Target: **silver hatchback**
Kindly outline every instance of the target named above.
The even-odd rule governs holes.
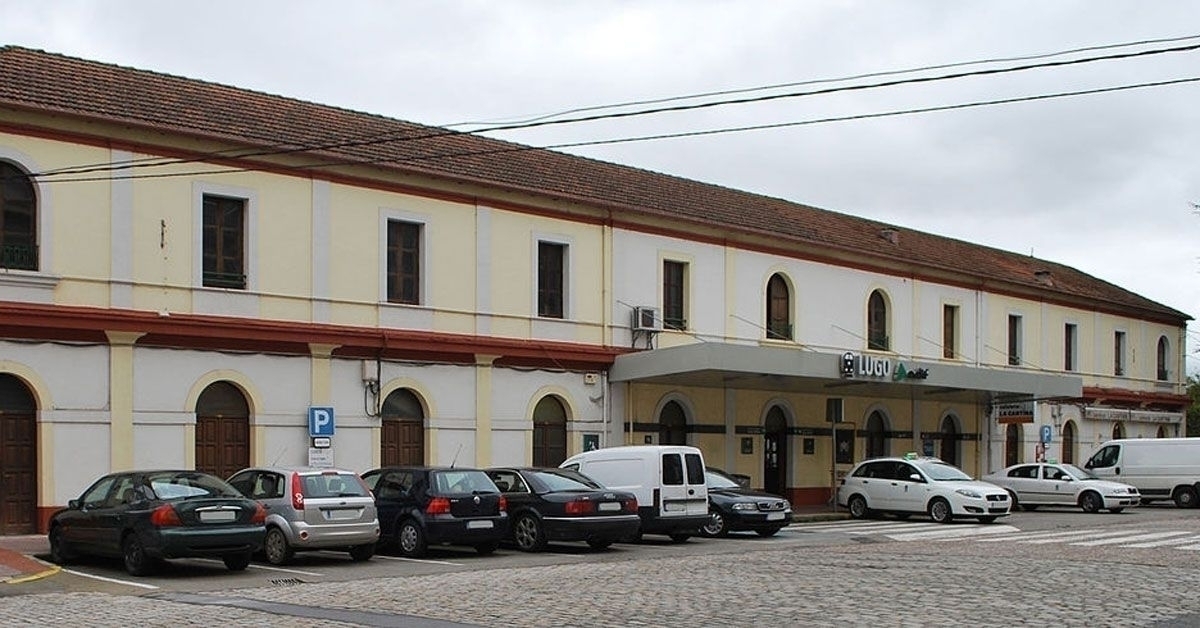
[[[324,549],[345,549],[354,561],[365,561],[373,556],[380,532],[374,497],[360,477],[353,472],[339,469],[297,468],[249,468],[236,473],[227,481],[244,495],[263,504],[267,511],[266,532],[263,551],[269,563],[278,565],[287,563],[297,551]]]

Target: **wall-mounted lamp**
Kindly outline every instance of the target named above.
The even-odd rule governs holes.
[[[381,365],[378,359],[373,364],[367,360],[362,361],[362,380],[364,387],[364,411],[367,416],[372,417],[378,417],[380,413],[380,375]]]

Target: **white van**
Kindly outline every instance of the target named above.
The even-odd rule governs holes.
[[[1200,498],[1200,438],[1185,438],[1121,439],[1104,442],[1085,464],[1085,468],[1100,479],[1108,479],[1132,485],[1139,489],[1143,503],[1158,500],[1172,499],[1178,507],[1189,508],[1196,507]]]
[[[705,474],[705,464],[701,451],[695,447],[670,445],[638,445],[605,448],[583,452],[565,460],[559,467],[577,470],[597,481],[607,488],[632,492],[637,497],[641,522],[640,534],[666,534],[675,542],[681,542],[698,533],[700,528],[708,523],[710,516]]]

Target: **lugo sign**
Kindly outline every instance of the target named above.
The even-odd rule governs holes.
[[[916,379],[927,379],[929,374],[928,369],[922,368],[907,368],[902,362],[894,367],[891,359],[867,355],[862,355],[846,352],[840,358],[840,373],[843,378],[861,378],[890,379],[898,381]]]

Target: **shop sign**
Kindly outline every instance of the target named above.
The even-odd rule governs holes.
[[[915,380],[923,380],[929,378],[929,371],[925,368],[910,368],[901,363],[894,365],[891,359],[867,355],[856,354],[851,352],[845,352],[840,359],[840,373],[843,378],[858,378],[889,379],[894,381]]]

